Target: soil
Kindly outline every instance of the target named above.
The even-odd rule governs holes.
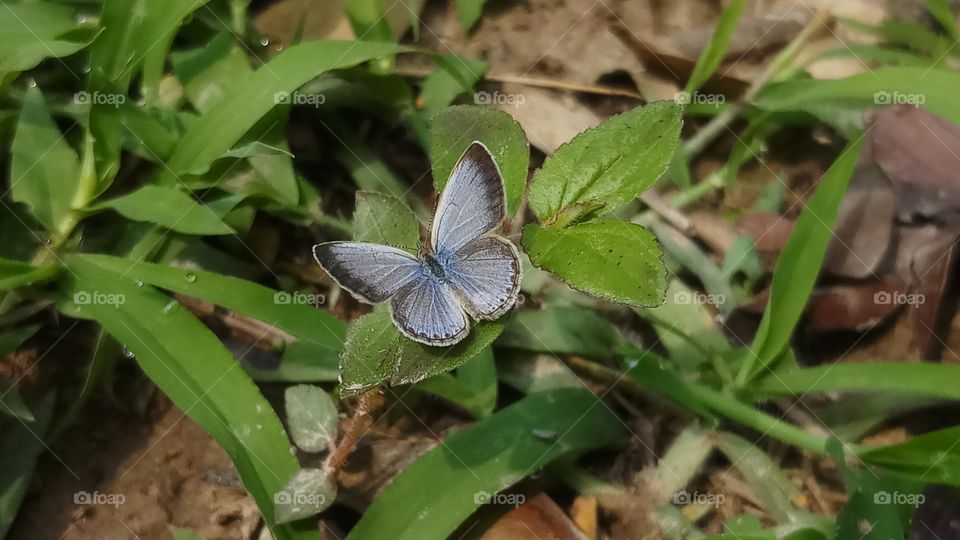
[[[60,539],[69,540],[171,539],[170,526],[193,529],[209,540],[231,540],[253,537],[259,522],[259,510],[240,485],[228,456],[213,439],[158,392],[151,400],[146,415],[122,410],[108,403],[93,403],[76,426],[69,429],[41,461],[27,497],[8,537],[12,540]],[[93,504],[81,504],[85,498]]]

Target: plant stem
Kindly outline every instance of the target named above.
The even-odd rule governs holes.
[[[585,373],[594,378],[611,384],[615,384],[628,393],[645,397],[650,390],[663,394],[672,399],[682,402],[696,401],[701,406],[770,437],[819,455],[829,455],[827,449],[828,439],[811,434],[795,426],[780,420],[739,401],[732,396],[685,380],[648,362],[642,361],[630,370],[632,376],[624,377],[618,371],[579,357],[570,357],[566,361],[573,369]],[[855,455],[870,446],[848,445],[848,449]]]
[[[767,68],[749,86],[740,100],[727,106],[721,113],[714,117],[684,144],[684,152],[689,157],[698,154],[719,135],[739,116],[769,82],[777,80],[790,70],[792,64],[800,50],[806,43],[825,23],[826,14],[819,10],[798,35],[778,54]]]

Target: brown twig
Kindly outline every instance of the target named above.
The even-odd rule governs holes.
[[[597,85],[585,84],[523,76],[507,75],[488,73],[481,80],[559,90],[563,90],[593,94],[625,97],[645,101],[644,95],[629,90]],[[402,76],[421,79],[427,77],[431,72],[431,70],[407,67],[398,67],[395,72]]]
[[[383,406],[385,399],[379,389],[372,389],[360,395],[357,410],[343,436],[331,451],[326,464],[327,468],[332,471],[339,470],[354,451],[358,442],[370,429],[374,423],[373,414]]]

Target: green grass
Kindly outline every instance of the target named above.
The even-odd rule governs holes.
[[[904,24],[857,28],[881,37],[874,71],[834,81],[811,80],[795,60],[812,27],[786,48],[739,102],[717,109],[693,138],[680,139],[682,119],[697,112],[670,101],[647,103],[581,134],[558,149],[527,181],[531,150],[522,129],[508,114],[493,109],[459,104],[484,74],[486,63],[400,45],[382,16],[383,2],[348,1],[350,22],[364,40],[298,42],[275,54],[249,47],[259,41],[247,19],[247,2],[179,0],[165,3],[106,1],[81,3],[4,3],[0,8],[0,135],[8,152],[0,214],[0,353],[12,352],[50,320],[42,311],[85,322],[89,360],[83,388],[25,392],[18,381],[0,380],[0,538],[7,532],[26,491],[37,458],[72,421],[126,352],[161,391],[224,447],[276,539],[319,538],[314,517],[333,503],[336,471],[346,451],[335,437],[335,401],[379,387],[393,400],[412,387],[478,419],[408,466],[360,518],[349,537],[447,538],[490,496],[544,469],[576,489],[621,492],[593,478],[577,464],[587,451],[622,447],[626,414],[608,394],[592,394],[567,370],[679,411],[691,421],[662,457],[658,473],[673,472],[647,517],[663,526],[675,522],[698,538],[697,523],[675,509],[676,498],[715,451],[729,456],[760,500],[773,528],[745,515],[729,521],[723,538],[846,538],[863,519],[880,524],[864,538],[903,537],[911,509],[879,507],[872,496],[937,483],[960,486],[960,449],[954,448],[958,428],[947,428],[883,447],[833,435],[828,424],[813,432],[768,412],[772,400],[828,391],[959,400],[960,366],[895,362],[799,368],[790,345],[819,272],[842,197],[861,153],[862,126],[849,122],[874,105],[878,92],[923,95],[925,108],[960,122],[960,77],[944,65],[946,35]],[[405,130],[429,157],[436,189],[442,189],[457,157],[475,139],[490,148],[504,177],[509,213],[528,207],[533,218],[516,224],[515,237],[529,260],[517,313],[474,326],[469,339],[449,348],[427,347],[401,336],[380,308],[348,325],[331,312],[337,289],[306,282],[248,248],[258,224],[282,229],[284,256],[309,261],[309,234],[387,243],[415,251],[429,206],[361,135],[352,119],[359,111]],[[791,123],[832,126],[849,141],[807,200],[773,274],[770,298],[754,342],[733,348],[717,330],[703,306],[678,300],[698,293],[675,277],[685,267],[702,280],[711,296],[741,303],[761,275],[751,243],[738,243],[737,258],[718,265],[694,243],[654,237],[668,226],[651,212],[636,212],[635,200],[668,172],[682,190],[667,199],[679,209],[732,185],[771,133]],[[755,441],[762,436],[839,462],[851,500],[837,516],[816,516],[797,504],[800,492]],[[253,321],[282,362],[276,371],[240,365],[221,340],[175,296],[196,298]],[[286,129],[295,106],[354,185],[345,186],[302,165]],[[718,70],[747,3],[731,2],[684,89],[697,93]],[[691,185],[688,164],[740,118],[748,122],[723,169]],[[665,356],[637,348],[607,319],[646,318],[662,343]],[[435,71],[418,87],[393,72],[396,56],[413,53],[434,61]],[[257,382],[287,385],[287,411],[274,411]],[[926,3],[947,36],[958,35],[946,2]],[[468,29],[481,17],[483,1],[457,1],[461,23]],[[357,191],[352,215],[323,213],[345,192]],[[321,467],[301,468],[290,440],[303,452],[324,455]],[[329,300],[320,309],[292,300],[309,295]],[[510,403],[498,389],[503,383],[525,395]],[[306,508],[290,507],[288,496],[313,500]]]

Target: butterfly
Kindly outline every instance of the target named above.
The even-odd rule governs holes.
[[[430,346],[448,346],[458,343],[469,334],[470,321],[495,320],[510,310],[517,300],[520,287],[521,268],[518,250],[510,241],[496,233],[506,216],[506,201],[502,176],[489,150],[480,141],[474,141],[459,158],[437,203],[428,241],[421,244],[418,257],[396,247],[365,242],[337,241],[323,243],[313,246],[314,258],[336,282],[360,301],[373,304],[389,301],[392,321],[403,334],[413,340]]]

